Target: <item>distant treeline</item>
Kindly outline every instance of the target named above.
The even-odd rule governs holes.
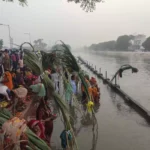
[[[146,49],[144,50],[150,51],[150,37],[148,37],[144,43],[141,45]]]
[[[115,40],[103,42],[96,44],[92,44],[92,45],[88,47],[88,49],[95,50],[110,50],[115,51],[113,50],[124,51],[128,51],[131,46],[133,46],[132,40],[137,47],[138,45],[137,49],[140,49],[140,46],[143,46],[143,48],[146,48],[144,49],[150,51],[150,38],[149,36],[146,40],[146,36],[144,35],[140,35],[140,34],[136,36],[132,35],[123,35],[118,37],[116,41]],[[143,43],[142,39],[141,41],[138,39],[142,38],[141,39],[145,36],[145,39]]]

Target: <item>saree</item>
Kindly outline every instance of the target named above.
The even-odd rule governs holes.
[[[6,85],[11,91],[13,89],[13,85],[12,76],[10,72],[8,71],[6,71],[4,75],[4,80],[7,81],[2,84]]]

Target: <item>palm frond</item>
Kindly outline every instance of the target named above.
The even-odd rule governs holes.
[[[44,72],[43,71],[41,60],[38,59],[37,55],[36,55],[32,52],[31,52],[28,50],[24,50],[25,55],[24,58],[24,62],[36,75],[40,75]]]
[[[44,79],[42,80],[46,88],[51,91],[51,92],[54,97],[56,101],[57,99],[56,103],[60,106],[59,107],[63,109],[68,110],[68,109],[65,103],[64,104],[64,100],[61,99],[56,93],[54,89],[55,89],[51,80],[50,79],[44,72],[42,64],[42,60],[41,62],[36,55],[32,52],[28,51],[24,51],[25,55],[25,61],[24,61],[27,66],[33,70],[35,74],[42,77]]]
[[[56,48],[55,52],[56,51],[61,53],[61,57],[60,58],[63,65],[65,67],[69,70],[71,69],[72,70],[76,72],[77,72],[78,75],[82,83],[85,90],[86,95],[87,95],[89,101],[91,99],[88,91],[88,86],[84,77],[84,75],[81,70],[81,69],[76,60],[76,59],[71,52],[67,45],[62,41],[60,41],[62,44],[63,49],[60,51],[59,52]]]
[[[41,76],[42,78],[42,80],[46,88],[51,91],[52,97],[53,95],[54,100],[62,114],[64,122],[65,129],[68,130],[72,129],[70,122],[70,119],[69,121],[68,116],[71,116],[70,112],[69,114],[69,109],[66,104],[64,100],[60,97],[60,95],[55,92],[54,87],[52,82],[49,78],[44,72],[43,66],[42,65],[42,61],[40,61],[36,55],[32,52],[28,51],[24,51],[25,55],[25,61],[24,61],[27,66],[33,70],[35,74]]]
[[[58,63],[58,61],[55,53],[53,52],[47,53],[43,51],[41,51],[42,59],[42,65],[44,70],[47,70],[49,67],[53,69],[53,66]]]
[[[35,51],[33,45],[32,44],[28,42],[25,42],[21,44],[20,47],[21,52],[22,51],[23,45],[27,44],[31,47],[32,51]]]

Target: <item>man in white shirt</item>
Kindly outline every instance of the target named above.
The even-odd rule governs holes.
[[[53,82],[54,88],[55,86],[55,91],[59,93],[59,74],[55,71],[53,70],[51,74],[51,78]]]
[[[6,86],[2,84],[0,84],[0,94],[5,96],[6,97],[9,102],[10,100],[10,96],[9,98],[8,92],[10,91],[7,86]]]

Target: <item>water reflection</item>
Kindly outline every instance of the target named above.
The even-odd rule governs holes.
[[[106,88],[108,89],[108,92],[111,98],[112,98],[112,102],[117,109],[119,114],[123,115],[124,116],[128,115],[134,112],[136,112],[130,107],[126,105],[130,105],[129,104],[124,102],[122,98],[111,89],[110,88]]]
[[[108,91],[105,87],[107,86],[101,84],[102,99],[105,99],[102,101],[101,110],[98,114],[99,128],[102,130],[99,130],[99,135],[103,137],[99,140],[97,147],[97,143],[98,136],[96,132],[96,126],[92,135],[92,141],[88,139],[89,135],[91,139],[90,131],[93,126],[92,122],[89,118],[89,116],[86,116],[86,121],[84,120],[81,121],[81,126],[78,128],[79,132],[86,127],[88,131],[82,136],[87,142],[84,147],[88,150],[96,150],[96,145],[98,150],[101,149],[112,149],[119,150],[134,149],[139,150],[144,149],[148,149],[149,142],[149,128],[149,124],[133,109],[126,104],[123,99],[108,88]],[[97,68],[102,68],[103,75],[107,69],[109,78],[120,66],[124,64],[130,64],[135,67],[136,67],[140,70],[137,75],[133,74],[124,73],[123,78],[119,81],[121,85],[121,89],[122,89],[132,97],[141,103],[147,101],[145,106],[150,106],[147,100],[150,96],[149,92],[150,82],[150,74],[147,74],[150,72],[149,61],[150,56],[142,55],[131,53],[120,53],[114,54],[117,52],[110,53],[104,52],[107,54],[100,53],[84,53],[80,55],[81,57],[97,66]],[[90,76],[93,76],[93,74],[89,73]],[[97,114],[99,108],[96,111]],[[83,141],[81,141],[82,146]]]
[[[92,136],[93,134],[92,139],[92,146],[91,150],[96,150],[97,143],[98,139],[98,123],[96,118],[95,117],[94,115],[93,121],[93,125],[92,132],[93,132]]]
[[[74,106],[70,106],[70,111],[71,115],[70,118],[70,122],[74,131],[76,131],[76,127],[75,126],[77,122],[77,117],[78,119],[77,115],[77,111],[76,113],[75,108]]]
[[[123,54],[111,52],[109,53],[100,53],[101,56],[105,57],[105,59],[109,59],[107,58],[111,59],[110,58],[115,60],[117,66],[115,67],[118,68],[123,65],[126,64],[130,64],[130,57],[129,57],[123,53]]]
[[[98,124],[97,120],[95,116],[95,113],[92,114],[87,112],[88,111],[84,108],[87,106],[83,105],[84,109],[83,107],[84,114],[83,116],[79,113],[76,112],[76,108],[73,106],[70,107],[70,112],[72,116],[71,118],[70,116],[70,121],[72,126],[75,133],[75,136],[78,136],[84,127],[85,128],[89,128],[89,130],[92,126],[92,140],[91,138],[92,144],[89,145],[93,146],[89,149],[92,150],[96,150],[97,143],[98,139]],[[100,104],[96,104],[98,105],[95,105],[94,110],[98,111],[98,110],[100,106]]]
[[[95,104],[93,110],[94,108],[94,112],[97,113],[98,113],[100,106],[100,102],[99,102]]]
[[[145,70],[145,71],[150,77],[150,62],[149,58],[143,58],[143,66]]]
[[[108,89],[108,94],[109,92],[111,99],[112,97],[112,102],[115,107],[117,108],[119,116],[120,115],[125,116],[129,116],[131,117],[132,115],[132,120],[133,120],[138,124],[141,126],[148,127],[150,127],[150,123],[149,120],[145,120],[145,119],[146,118],[142,117],[139,118],[139,113],[138,115],[135,111],[136,108],[134,109],[131,107],[129,103],[124,102],[124,100],[119,96],[114,91],[109,88]],[[136,119],[137,117],[138,119]],[[140,111],[139,112],[140,114]]]
[[[130,58],[123,56],[120,55],[119,57],[117,56],[114,57],[116,61],[117,67],[118,68],[125,64],[130,64]]]
[[[81,124],[85,127],[93,125],[92,126],[92,145],[91,143],[92,146],[90,150],[96,150],[97,143],[98,139],[98,123],[96,118],[94,114],[91,116],[88,112],[85,117],[86,118],[81,119]]]

